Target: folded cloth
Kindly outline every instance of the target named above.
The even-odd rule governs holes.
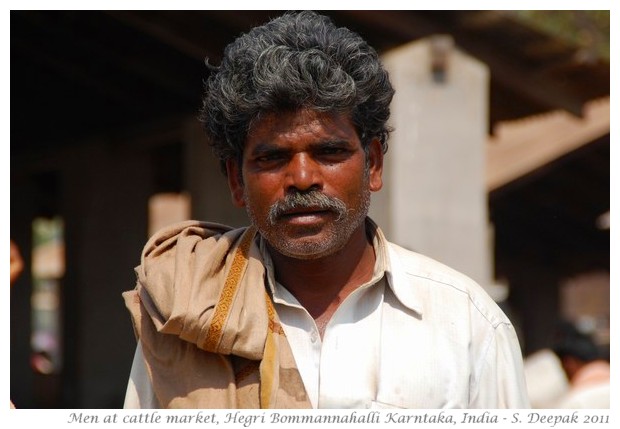
[[[256,231],[253,227],[236,229],[213,223],[187,221],[167,227],[155,234],[144,247],[140,265],[136,268],[137,280],[136,289],[123,293],[125,303],[131,314],[136,335],[141,343],[148,373],[156,396],[162,408],[307,408],[311,407],[289,345],[280,324],[271,299],[265,288],[265,272],[261,255],[255,240]]]

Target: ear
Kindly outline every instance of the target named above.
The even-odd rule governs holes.
[[[374,192],[379,191],[383,185],[382,177],[383,165],[383,151],[381,143],[379,139],[375,138],[369,144],[368,152],[369,174],[369,189]]]
[[[226,161],[226,169],[229,188],[231,192],[231,197],[233,204],[237,207],[245,207],[244,191],[244,187],[243,182],[241,175],[241,170],[237,160],[231,158]]]

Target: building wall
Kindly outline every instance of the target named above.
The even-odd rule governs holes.
[[[128,314],[124,309],[121,293],[136,286],[133,267],[139,263],[140,250],[147,237],[147,199],[153,191],[153,171],[147,151],[128,151],[101,143],[86,149],[79,158],[96,162],[73,162],[67,166],[65,185],[67,240],[67,262],[72,265],[68,274],[66,287],[75,305],[65,309],[75,326],[67,326],[76,347],[75,367],[66,369],[74,372],[79,406],[84,408],[117,407],[121,405],[131,362],[131,352],[135,342]]]
[[[136,342],[128,313],[120,293],[135,287],[134,267],[139,264],[141,250],[149,235],[149,201],[154,194],[175,192],[190,195],[191,218],[241,226],[247,222],[244,210],[233,207],[226,181],[196,121],[188,119],[166,129],[143,130],[135,135],[85,142],[41,162],[14,167],[11,183],[11,236],[21,248],[26,266],[30,267],[31,225],[34,217],[42,214],[62,216],[65,225],[66,273],[62,280],[63,368],[59,374],[45,375],[35,373],[30,366],[31,277],[28,268],[11,290],[11,397],[18,408],[118,408],[122,406]]]
[[[386,231],[391,240],[407,248],[427,255],[463,272],[477,281],[492,295],[498,288],[492,278],[491,243],[489,235],[485,179],[485,157],[488,123],[488,98],[489,74],[486,66],[451,45],[451,38],[428,38],[404,45],[384,54],[383,59],[396,92],[391,108],[392,114],[390,123],[394,127],[385,161],[384,177],[386,190],[374,199],[371,214]]]

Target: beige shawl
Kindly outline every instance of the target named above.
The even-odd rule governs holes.
[[[168,227],[154,235],[147,243],[142,254],[141,265],[136,268],[137,278],[136,288],[123,294],[125,303],[131,314],[136,335],[141,343],[147,368],[155,394],[162,408],[309,408],[310,404],[289,346],[265,287],[265,274],[260,252],[256,244],[254,228],[233,229],[219,224],[189,221]]]

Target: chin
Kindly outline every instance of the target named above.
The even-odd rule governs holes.
[[[276,251],[287,257],[300,260],[317,260],[331,255],[342,249],[346,243],[328,243],[324,240],[320,241],[311,241],[299,242],[295,240],[283,242],[273,242],[268,240],[272,248]]]

